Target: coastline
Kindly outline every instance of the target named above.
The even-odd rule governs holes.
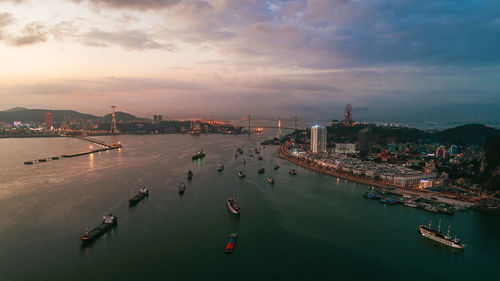
[[[289,144],[279,145],[278,152],[278,156],[283,159],[287,160],[297,165],[314,171],[323,174],[358,183],[381,188],[391,193],[399,195],[403,195],[407,194],[416,195],[430,200],[432,196],[437,199],[436,201],[456,206],[469,208],[475,206],[475,203],[450,198],[436,192],[427,190],[421,191],[387,183],[360,178],[355,176],[327,169],[306,163],[290,156],[287,152],[287,148]]]

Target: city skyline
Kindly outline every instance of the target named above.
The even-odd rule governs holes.
[[[354,120],[445,121],[500,122],[496,109],[500,104],[498,75],[500,57],[496,51],[500,39],[499,8],[493,1],[465,1],[458,3],[435,1],[395,3],[388,1],[367,2],[339,1],[140,1],[93,0],[89,1],[5,1],[0,1],[0,74],[3,78],[0,84],[0,111],[21,105],[30,108],[69,109],[100,115],[110,113],[109,106],[116,105],[133,109],[135,113],[163,114],[167,116],[184,117],[192,116],[237,117],[248,113],[265,117],[296,114],[305,118],[341,118],[345,104],[353,104]]]

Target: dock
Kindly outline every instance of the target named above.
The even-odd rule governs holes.
[[[26,165],[30,165],[38,163],[42,163],[53,160],[57,160],[65,158],[69,158],[96,153],[111,150],[118,149],[122,147],[123,146],[119,143],[110,145],[95,139],[87,138],[79,136],[76,136],[77,138],[102,146],[103,148],[93,150],[83,151],[81,152],[64,154],[59,156],[54,156],[28,161],[24,161],[25,166]]]

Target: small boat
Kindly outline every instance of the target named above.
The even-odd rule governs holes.
[[[192,156],[192,160],[196,160],[202,158],[206,157],[205,156],[205,152],[202,150],[196,153]]]
[[[225,251],[226,254],[232,254],[234,250],[235,245],[237,240],[238,235],[236,233],[232,233],[229,238],[229,240],[226,246]]]
[[[239,154],[243,154],[242,146],[241,148],[240,146],[237,150],[237,151]]]
[[[61,158],[58,156],[53,156],[55,157],[51,157],[51,160],[58,160]]]
[[[274,179],[272,177],[268,177],[267,179],[268,183],[273,184],[274,184]]]
[[[254,157],[254,155],[252,154],[250,154],[250,157]]]
[[[238,171],[238,177],[240,178],[244,178],[246,176],[244,172],[242,171]]]
[[[234,214],[239,215],[240,213],[240,208],[234,196],[228,198],[226,204],[229,210]]]
[[[189,180],[191,180],[193,176],[193,173],[190,169],[187,174],[188,181]]]
[[[258,160],[263,160],[263,157],[262,156],[258,156]]]
[[[224,165],[220,164],[217,166],[217,171],[220,172],[224,170]]]
[[[103,222],[99,225],[89,232],[90,231],[86,231],[80,238],[80,240],[84,243],[89,243],[95,240],[99,237],[117,224],[117,217],[112,215],[113,214],[109,214],[103,217]]]
[[[38,162],[47,162],[47,159],[39,159]]]
[[[185,191],[185,187],[186,188],[184,183],[181,183],[179,186],[179,187],[178,191],[179,195],[183,195]]]
[[[278,170],[280,167],[277,163],[274,167],[274,170]]]
[[[238,157],[236,153],[234,156],[236,156],[234,158],[236,159]]]
[[[259,168],[257,172],[258,172],[258,174],[266,173],[265,172],[265,168]]]
[[[295,169],[291,169],[289,172],[290,175],[297,175],[297,173]]]
[[[135,205],[145,198],[149,194],[149,190],[147,188],[143,187],[141,187],[138,193],[130,199],[129,200],[129,206],[133,206]]]
[[[34,163],[33,161],[25,161],[24,164],[26,165],[30,165]]]
[[[404,205],[409,207],[416,208],[418,207],[418,205],[414,203],[410,202],[409,203],[408,201],[404,203]]]
[[[246,160],[244,159],[241,160],[241,161],[244,166],[246,164]]]

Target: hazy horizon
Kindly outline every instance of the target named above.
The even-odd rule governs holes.
[[[158,114],[173,118],[201,117],[224,118],[242,118],[249,114],[265,118],[296,115],[304,119],[341,119],[345,104],[353,104],[355,120],[370,121],[417,122],[500,123],[499,107],[500,65],[500,6],[494,1],[413,1],[397,2],[391,1],[301,0],[293,1],[223,0],[203,1],[181,0],[122,1],[112,0],[0,0],[0,108],[4,110],[15,107],[66,109],[97,115],[109,114],[111,105],[116,105],[137,116],[146,117]]]

